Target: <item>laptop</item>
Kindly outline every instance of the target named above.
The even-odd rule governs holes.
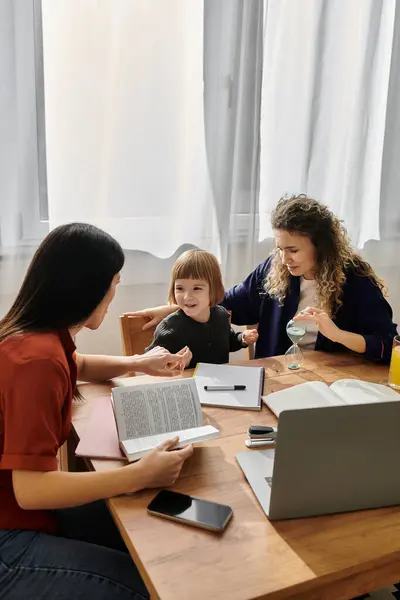
[[[236,458],[261,506],[270,520],[297,518],[388,506],[400,504],[400,402],[389,401],[371,404],[345,405],[281,411],[279,419],[278,436],[275,450],[248,451],[237,454]]]

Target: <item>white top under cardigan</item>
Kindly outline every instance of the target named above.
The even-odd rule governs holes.
[[[320,302],[317,290],[317,285],[315,280],[308,280],[301,277],[300,286],[300,298],[297,312],[296,314],[300,312],[309,306],[319,308],[320,306]],[[299,346],[304,349],[314,349],[318,333],[318,329],[316,323],[310,322],[304,322],[307,331],[305,337],[299,342]]]

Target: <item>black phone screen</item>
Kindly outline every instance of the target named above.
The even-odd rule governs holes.
[[[233,512],[231,507],[213,502],[207,501],[167,490],[161,490],[148,506],[148,511],[183,521],[199,526],[221,531],[227,524]]]

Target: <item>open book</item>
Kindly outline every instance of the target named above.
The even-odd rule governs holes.
[[[393,401],[400,400],[400,395],[389,387],[383,385],[352,379],[344,379],[334,382],[330,387],[322,382],[314,381],[296,385],[290,388],[275,392],[263,397],[263,401],[277,417],[284,410],[307,408],[316,408],[326,406],[335,406],[343,404],[358,404],[373,403],[381,401]]]
[[[164,441],[179,436],[179,444],[180,448],[190,443],[198,442],[218,436],[220,431],[212,426],[203,424],[203,417],[196,385],[194,379],[180,379],[156,383],[118,387],[112,389],[112,399],[120,447],[129,461],[137,460],[149,451]]]

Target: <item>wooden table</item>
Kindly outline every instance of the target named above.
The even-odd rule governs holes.
[[[233,506],[234,516],[226,531],[219,535],[146,515],[146,507],[155,494],[154,490],[141,492],[132,497],[124,496],[110,499],[109,508],[153,598],[164,600],[274,600],[292,598],[299,600],[342,600],[400,581],[400,507],[380,509],[320,517],[270,522],[261,509],[235,460],[235,453],[245,450],[246,430],[250,424],[274,425],[277,421],[265,405],[260,413],[228,409],[204,408],[206,420],[221,430],[221,437],[196,446],[193,457],[187,461],[174,490]],[[359,378],[379,383],[387,383],[388,367],[366,362],[355,354],[330,355],[319,352],[307,352],[304,367],[295,373],[287,373],[282,357],[237,363],[249,366],[264,366],[266,371],[265,390],[267,394],[305,381],[316,380],[330,383],[342,378]],[[73,424],[79,438],[96,397],[108,392],[109,385],[85,384],[79,387],[87,402],[74,408]],[[92,461],[91,466],[97,470],[116,467],[116,461]]]

